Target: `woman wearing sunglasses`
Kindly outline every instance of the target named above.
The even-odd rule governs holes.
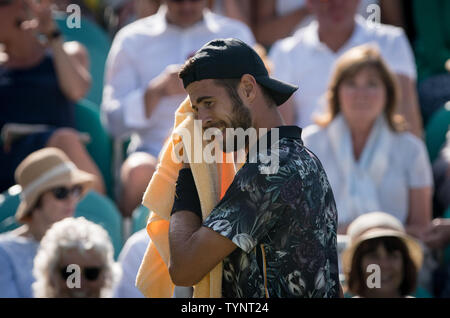
[[[80,217],[81,218],[67,218],[52,225],[43,238],[34,261],[33,273],[36,280],[33,286],[34,297],[55,298],[65,297],[72,298],[90,298],[111,297],[113,287],[120,277],[121,270],[113,258],[114,252],[113,247],[107,232],[99,225]]]
[[[21,202],[16,212],[16,220],[24,225],[13,231],[0,235],[0,297],[32,297],[31,285],[34,280],[32,275],[33,261],[42,238],[51,225],[65,218],[73,216],[76,205],[82,196],[92,185],[95,176],[78,169],[61,150],[54,148],[44,148],[31,154],[22,161],[15,172],[16,181],[22,187]]]

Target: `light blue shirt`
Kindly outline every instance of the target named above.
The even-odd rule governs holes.
[[[29,298],[33,297],[32,284],[35,280],[33,276],[33,261],[40,243],[32,239],[13,235],[9,233],[0,234],[0,297],[5,298]]]

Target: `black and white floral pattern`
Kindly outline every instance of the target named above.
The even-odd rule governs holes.
[[[297,138],[281,137],[279,143],[279,168],[276,174],[261,174],[261,163],[246,163],[238,172],[232,184],[223,198],[203,224],[233,241],[239,247],[224,260],[223,275],[223,297],[266,297],[264,278],[261,249],[264,251],[267,271],[267,290],[270,297],[338,297],[339,293],[338,264],[336,246],[336,237],[337,215],[333,194],[323,167],[315,155],[303,146],[301,139]]]

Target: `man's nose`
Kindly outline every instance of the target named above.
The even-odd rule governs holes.
[[[212,120],[212,119],[208,111],[203,110],[199,110],[196,115],[196,119],[202,121],[202,127],[207,126]]]

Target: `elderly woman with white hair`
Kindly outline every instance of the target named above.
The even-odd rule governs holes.
[[[120,278],[121,272],[120,268],[114,260],[114,250],[107,232],[99,225],[81,217],[79,218],[67,218],[54,224],[47,232],[43,238],[34,261],[33,273],[36,280],[32,286],[35,297],[52,298],[99,298],[112,297],[113,287]]]

